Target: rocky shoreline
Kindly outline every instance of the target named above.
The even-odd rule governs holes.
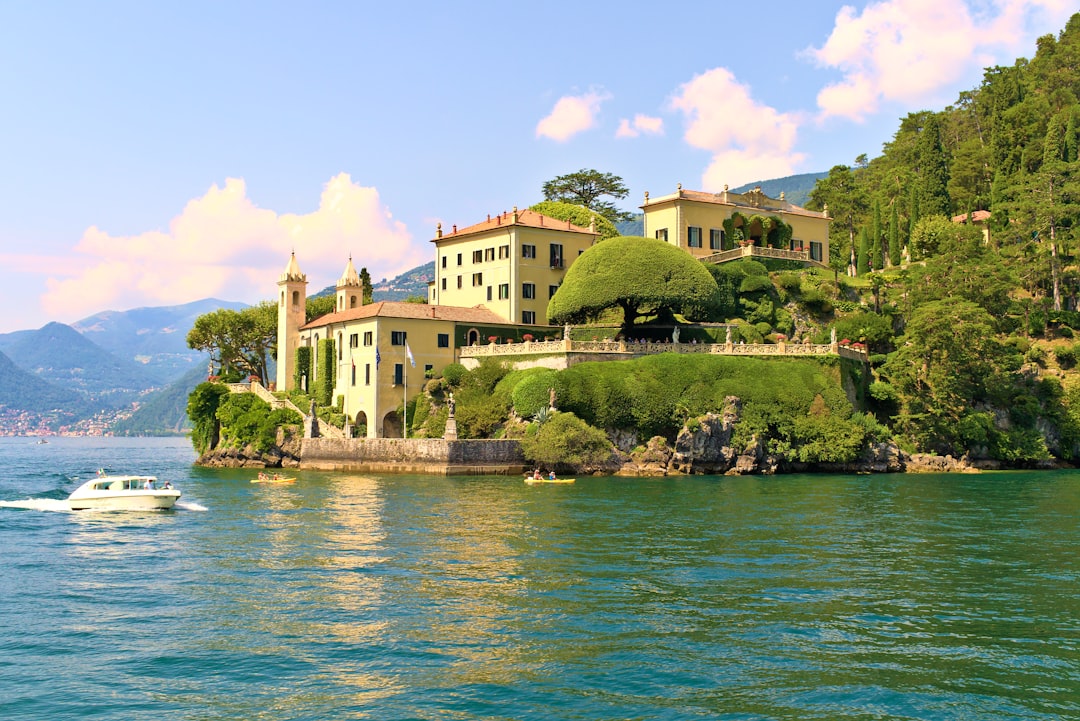
[[[729,404],[724,413],[707,415],[696,419],[692,429],[684,427],[672,445],[663,437],[653,437],[641,445],[634,434],[617,434],[612,438],[615,448],[608,460],[598,466],[559,469],[562,473],[640,477],[691,475],[769,475],[793,473],[873,474],[880,473],[976,473],[982,470],[998,470],[1006,467],[997,461],[905,452],[893,443],[874,444],[860,457],[849,463],[798,463],[767,453],[762,442],[749,449],[736,450],[731,443],[739,411],[738,402]],[[279,433],[276,444],[261,454],[251,446],[241,448],[217,448],[200,456],[195,464],[207,467],[269,468],[299,468],[302,460],[302,441],[298,434]],[[1060,467],[1056,462],[1049,461],[1037,467],[1047,469]]]

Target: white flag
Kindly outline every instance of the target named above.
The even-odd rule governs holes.
[[[410,363],[412,367],[416,366],[415,359],[406,340],[405,346],[406,356]]]

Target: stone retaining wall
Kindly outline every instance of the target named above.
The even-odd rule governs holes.
[[[418,473],[436,475],[502,475],[519,474],[525,472],[525,461],[518,441],[509,440],[385,439],[353,439],[307,438],[302,441],[300,469],[385,473]]]

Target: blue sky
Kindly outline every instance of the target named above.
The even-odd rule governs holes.
[[[1033,55],[1037,36],[1060,31],[1075,6],[1067,0],[914,0],[664,4],[629,2],[461,3],[27,2],[0,1],[0,260],[8,272],[0,290],[0,332],[39,327],[52,319],[69,323],[99,311],[177,304],[206,297],[252,302],[275,296],[275,282],[293,249],[314,290],[336,281],[349,255],[378,281],[432,259],[435,224],[466,226],[496,213],[540,201],[543,181],[584,167],[616,173],[631,190],[622,207],[635,209],[645,192],[671,193],[678,183],[699,191],[851,163],[858,154],[877,155],[908,111],[942,108],[979,83],[983,67]]]

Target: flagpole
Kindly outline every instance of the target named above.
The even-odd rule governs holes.
[[[408,365],[407,362],[403,364],[403,384],[404,388],[403,407],[403,438],[407,438],[407,371]],[[406,353],[408,353],[406,344]]]

